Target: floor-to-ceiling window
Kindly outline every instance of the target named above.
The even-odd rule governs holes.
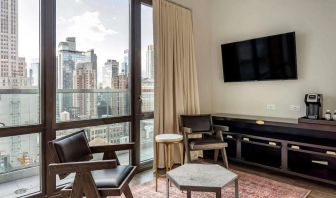
[[[0,106],[0,140],[0,197],[14,197],[27,195],[41,191],[41,184],[40,180],[41,172],[41,127],[38,126],[41,124],[40,75],[40,35],[39,31],[40,27],[39,19],[40,9],[39,0],[0,0],[0,7],[1,11],[0,22]]]
[[[151,114],[154,110],[154,57],[153,34],[153,13],[151,5],[143,3],[141,6],[141,110],[143,114]],[[153,158],[153,137],[154,119],[147,119],[140,120],[140,159],[142,162],[154,159]]]
[[[150,162],[153,157],[152,143],[153,139],[154,83],[154,59],[151,0],[0,0],[1,13],[0,20],[1,52],[0,61],[0,197],[12,197],[29,196],[35,193],[50,194],[59,186],[72,180],[71,176],[61,181],[54,175],[48,174],[48,163],[52,162],[51,153],[47,146],[47,141],[84,129],[91,145],[112,144],[135,142],[137,147],[133,152],[125,151],[117,153],[122,164],[133,164],[141,166],[143,162]],[[94,157],[99,160],[100,155]]]
[[[96,120],[113,118],[122,116],[131,121],[131,98],[130,79],[131,79],[129,55],[129,28],[130,2],[127,0],[105,0],[83,1],[56,0],[56,51],[57,57],[56,61],[57,69],[56,120],[57,123],[68,123],[86,120],[85,127],[75,128],[69,128],[56,131],[56,138],[84,129],[86,133],[90,145],[119,144],[130,142],[130,122],[120,122],[108,125],[98,125],[95,123],[90,123],[90,120]],[[129,151],[118,152],[118,156],[122,164],[129,164]],[[74,178],[70,176],[62,181],[57,180],[56,185],[63,184],[72,180]],[[102,156],[96,156],[97,159]]]

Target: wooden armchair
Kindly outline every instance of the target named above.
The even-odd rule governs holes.
[[[120,165],[115,151],[126,150],[134,150],[134,143],[114,145],[94,146],[89,146],[84,130],[49,142],[49,145],[54,154],[54,159],[56,163],[49,165],[49,170],[51,174],[58,174],[61,180],[63,179],[71,173],[75,173],[75,177],[74,182],[64,187],[61,191],[61,196],[66,197],[77,198],[85,196],[91,198],[97,198],[111,196],[119,196],[123,193],[126,198],[132,198],[133,196],[129,187],[129,183],[134,176],[136,167],[128,165],[124,166]],[[93,159],[92,153],[104,153],[103,160],[97,161],[88,161]]]
[[[221,151],[224,164],[225,167],[228,168],[228,162],[225,148],[229,145],[224,141],[222,133],[224,131],[229,131],[228,127],[222,126],[213,125],[211,115],[181,115],[181,122],[184,139],[184,143],[186,155],[187,162],[191,162],[191,158],[190,151],[203,150],[214,150],[215,152],[214,157],[214,161],[217,162],[219,153]],[[199,138],[191,138],[188,136],[199,134],[202,136]]]

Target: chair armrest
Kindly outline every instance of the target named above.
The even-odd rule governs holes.
[[[90,149],[92,153],[102,153],[114,151],[129,150],[134,150],[135,146],[135,143],[127,143],[125,144],[118,144],[108,145],[94,146],[90,146]]]
[[[182,130],[183,133],[188,134],[192,134],[192,132],[191,128],[183,127]]]
[[[217,131],[228,132],[229,131],[229,127],[227,126],[213,125],[214,130]]]
[[[102,160],[100,161],[92,161],[78,162],[60,163],[50,164],[49,166],[49,170],[51,174],[66,174],[76,172],[88,172],[96,170],[108,169],[115,168],[117,167],[117,163],[116,160]]]
[[[209,135],[213,134],[213,131],[202,131],[198,132],[200,131],[196,132],[192,132],[192,129],[187,127],[183,127],[182,129],[183,133],[188,135],[195,134],[211,134]]]
[[[225,126],[213,125],[214,130],[216,134],[217,139],[222,140],[220,141],[224,141],[223,135],[222,132],[227,131],[229,131],[229,127]]]

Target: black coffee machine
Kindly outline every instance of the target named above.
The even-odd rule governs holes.
[[[323,98],[322,94],[307,94],[305,95],[306,113],[306,118],[311,119],[322,119],[322,116]]]

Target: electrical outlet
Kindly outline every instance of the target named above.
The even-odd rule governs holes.
[[[290,111],[294,111],[299,112],[300,110],[300,105],[290,105],[289,107]]]
[[[276,110],[276,105],[274,104],[267,104],[266,107],[267,110],[272,110],[272,111]]]

